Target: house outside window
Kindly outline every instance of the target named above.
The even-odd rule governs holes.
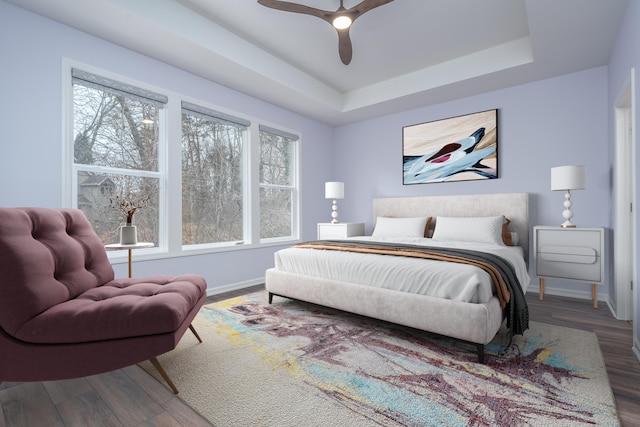
[[[84,211],[100,238],[106,243],[115,241],[120,223],[124,221],[121,212],[110,207],[110,200],[116,197],[142,198],[150,196],[149,206],[135,217],[139,240],[157,242],[159,230],[159,202],[160,180],[163,173],[159,166],[159,124],[166,97],[79,70],[72,69],[73,98],[73,173],[72,180],[75,184],[75,205]]]

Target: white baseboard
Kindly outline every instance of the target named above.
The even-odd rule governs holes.
[[[264,277],[258,278],[247,281],[226,285],[221,286],[207,289],[207,296],[217,295],[218,294],[241,289],[246,288],[257,285],[264,284]]]
[[[634,337],[634,344],[632,348],[632,349],[638,360],[640,363],[640,344]]]

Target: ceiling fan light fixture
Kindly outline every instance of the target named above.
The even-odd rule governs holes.
[[[348,16],[344,15],[339,15],[332,21],[332,25],[337,29],[340,30],[345,29],[350,27],[352,23],[352,19]]]

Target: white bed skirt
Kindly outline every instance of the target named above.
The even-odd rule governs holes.
[[[265,281],[267,291],[273,294],[293,298],[423,330],[479,344],[487,344],[494,338],[502,324],[504,317],[499,301],[495,296],[485,303],[469,303],[437,298],[357,284],[289,273],[272,268],[266,271]]]

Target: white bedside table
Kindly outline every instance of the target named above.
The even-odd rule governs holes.
[[[540,277],[540,301],[544,297],[544,277],[568,279],[592,283],[592,297],[594,308],[598,308],[597,285],[603,283],[604,279],[605,251],[605,228],[566,228],[546,226],[536,226],[533,233],[535,273]]]
[[[317,223],[317,236],[318,240],[342,239],[354,236],[360,236],[364,235],[364,223],[339,223],[335,224],[329,223]]]

